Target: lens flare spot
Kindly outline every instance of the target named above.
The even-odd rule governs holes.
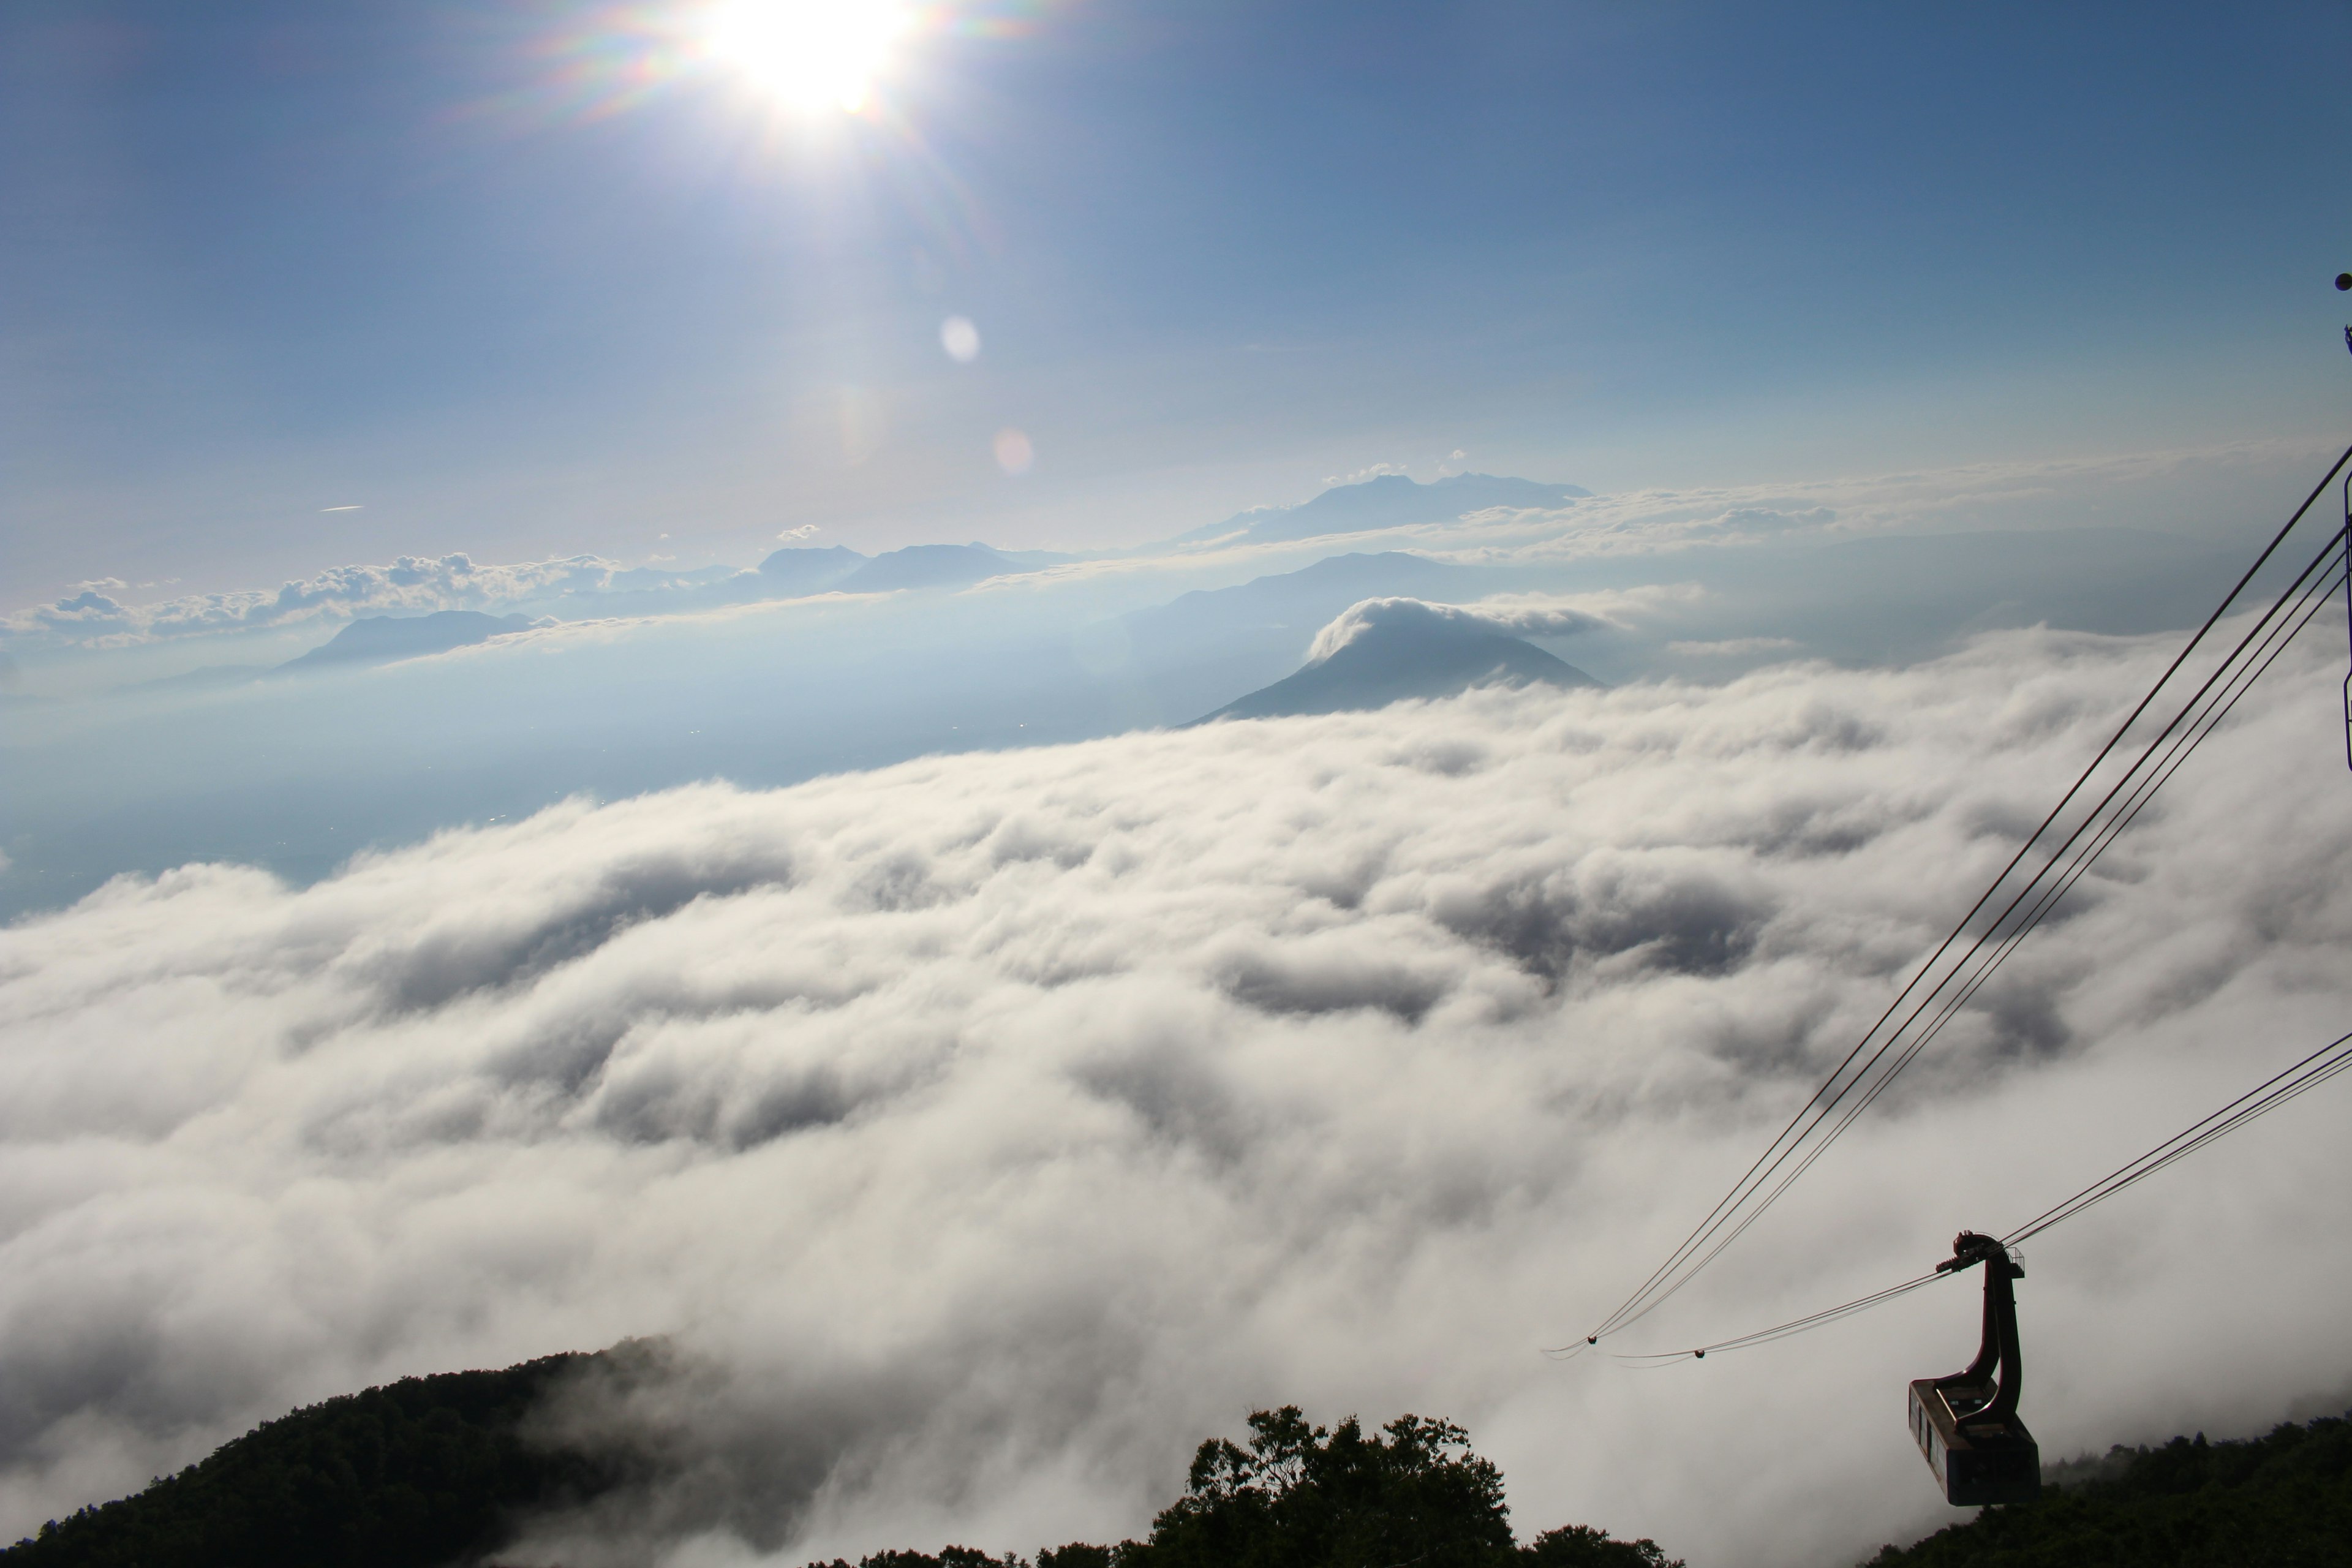
[[[712,57],[741,72],[783,103],[806,112],[832,108],[854,114],[862,110],[912,22],[908,7],[899,0],[722,0],[710,13],[704,43]]]
[[[977,358],[981,351],[981,339],[977,328],[968,318],[954,316],[943,321],[940,330],[941,347],[950,358],[961,363],[970,363]]]
[[[1034,462],[1034,453],[1031,439],[1021,430],[1009,427],[999,432],[993,439],[993,451],[998,465],[1006,475],[1015,477],[1027,473]]]

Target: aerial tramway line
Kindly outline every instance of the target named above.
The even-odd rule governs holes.
[[[1565,1355],[1590,1350],[1654,1311],[1735,1243],[1908,1067],[2231,710],[2242,697],[2342,588],[2349,644],[2352,637],[2352,447],[2347,447],[2011,858],[1875,1021],[1723,1198],[1643,1282]],[[2040,1494],[2039,1449],[2017,1412],[2023,1381],[2013,1282],[2023,1276],[2018,1246],[2352,1068],[2352,1034],[2348,1032],[2003,1237],[1961,1232],[1949,1258],[1915,1279],[1788,1322],[1686,1350],[1612,1357],[1652,1366],[1755,1346],[1825,1326],[1974,1268],[1984,1269],[1983,1332],[1977,1357],[1961,1372],[1909,1384],[1910,1430],[1949,1503],[1970,1505],[2031,1500]],[[2343,523],[2095,800],[2093,782],[2126,745],[2201,645],[2338,477],[2343,476]],[[2352,673],[2343,689],[2347,767],[2352,767]],[[2042,845],[2041,862],[2002,897]],[[2343,273],[2336,288],[2352,292],[2352,273]]]

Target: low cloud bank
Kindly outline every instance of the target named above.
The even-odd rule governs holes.
[[[1746,1163],[2069,779],[2169,646],[2027,631],[1903,672],[1780,667],[1726,685],[1481,692],[1447,703],[937,759],[757,795],[710,784],[439,836],[298,891],[247,868],[194,865],[0,931],[0,1535],[138,1484],[287,1406],[391,1377],[667,1334],[675,1373],[553,1413],[573,1429],[666,1433],[675,1483],[608,1521],[542,1521],[535,1552],[565,1563],[789,1561],[960,1540],[998,1550],[1136,1532],[1179,1488],[1190,1447],[1259,1404],[1454,1416],[1506,1470],[1522,1533],[1573,1519],[1650,1537],[1693,1562],[1840,1563],[1946,1518],[1903,1429],[1902,1380],[1952,1369],[1974,1348],[1975,1302],[1948,1288],[1819,1335],[1659,1373],[1542,1357],[1613,1304]],[[2011,1225],[2340,1030],[2352,913],[2352,835],[2324,647],[2282,665],[1937,1048],[1771,1217],[1623,1348],[1665,1348],[1771,1322],[1917,1272],[1958,1228]],[[2023,1288],[2032,1420],[2051,1452],[2261,1422],[2352,1370],[2345,1224],[2334,1115],[2310,1100],[2037,1245]]]

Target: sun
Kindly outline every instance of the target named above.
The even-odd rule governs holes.
[[[744,74],[784,104],[807,113],[832,109],[852,113],[861,111],[911,23],[904,0],[720,0],[709,13],[704,40],[711,58]]]

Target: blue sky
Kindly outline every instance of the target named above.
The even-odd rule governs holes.
[[[843,116],[792,121],[724,71],[680,75],[627,106],[575,82],[580,59],[628,63],[616,17],[657,26],[688,7],[522,4],[25,4],[0,20],[0,284],[6,291],[4,575],[23,601],[100,574],[219,588],[409,550],[745,560],[791,525],[868,550],[929,538],[1083,545],[1155,536],[1385,462],[1430,477],[1443,462],[1606,488],[1782,477],[2315,431],[2340,424],[2347,388],[2333,273],[2352,260],[2335,184],[2349,21],[2343,6],[2129,8],[1260,4],[1087,0],[967,7],[911,40],[877,93],[899,129]],[[989,445],[1008,426],[1034,438],[1035,468],[1008,479]],[[946,315],[977,321],[983,353],[960,366],[938,346]]]

